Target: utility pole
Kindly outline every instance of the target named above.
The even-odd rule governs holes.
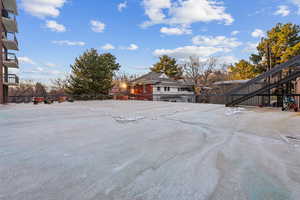
[[[268,40],[267,45],[267,65],[268,69],[266,70],[270,71],[272,67],[272,60],[271,56],[272,56],[270,43]],[[269,88],[268,93],[268,105],[272,104],[271,103],[271,91]],[[269,75],[267,79],[267,84],[270,85],[271,83],[271,78]]]

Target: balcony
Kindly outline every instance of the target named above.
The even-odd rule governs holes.
[[[2,21],[6,32],[11,32],[13,33],[18,32],[17,22],[16,21],[15,17],[2,17]]]
[[[19,68],[19,65],[18,60],[15,54],[13,53],[7,53],[7,56],[4,55],[3,58],[3,62],[6,67],[11,68]]]
[[[19,77],[17,75],[13,74],[7,74],[3,76],[3,80],[4,84],[9,85],[18,85],[19,83]]]
[[[8,11],[9,12],[14,13],[12,14],[18,15],[17,5],[16,0],[2,0],[3,2],[4,9]]]
[[[4,45],[6,49],[13,50],[19,50],[18,46],[18,42],[14,33],[5,33],[7,34],[1,33],[3,34],[2,39],[3,37],[2,41],[3,39],[3,45]]]

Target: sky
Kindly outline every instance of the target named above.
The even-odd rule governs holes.
[[[280,22],[285,23],[290,22],[300,24],[300,0],[225,0],[221,1],[217,0],[17,0],[19,12],[17,18],[19,29],[18,38],[20,51],[16,52],[20,63],[20,69],[12,72],[18,74],[22,80],[32,80],[50,84],[53,79],[66,76],[71,70],[70,65],[74,63],[75,58],[79,56],[85,51],[91,48],[97,49],[99,53],[111,53],[117,57],[117,61],[121,66],[120,71],[130,74],[144,74],[156,62],[161,55],[168,55],[176,58],[180,63],[190,56],[196,56],[203,60],[211,56],[217,57],[220,62],[230,64],[242,59],[248,59],[249,55],[254,52],[257,44],[267,31]]]

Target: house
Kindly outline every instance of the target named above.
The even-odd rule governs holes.
[[[164,73],[150,72],[132,81],[128,87],[130,96],[132,99],[141,100],[160,101],[183,102],[195,102],[195,95],[193,91],[193,84],[187,82],[183,80],[177,80],[167,77]]]
[[[19,78],[14,74],[10,74],[9,71],[10,68],[19,68],[18,60],[15,54],[10,51],[13,50],[18,50],[18,42],[16,38],[15,34],[18,30],[17,23],[15,17],[18,14],[16,0],[0,0],[1,18],[0,17],[1,22],[1,26],[0,30],[2,35],[0,45],[0,60],[1,58],[0,65],[0,104],[4,104],[8,102],[8,96],[9,86],[17,85],[19,82]]]
[[[111,90],[109,91],[109,95],[110,95],[114,98],[112,99],[119,100],[127,100],[129,99],[128,90],[128,86],[127,82],[123,81],[125,82],[121,81],[118,80],[113,82],[113,86]]]

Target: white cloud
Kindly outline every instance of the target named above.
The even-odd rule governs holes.
[[[126,49],[130,50],[134,51],[132,50],[137,50],[139,47],[135,44],[130,44],[130,46]]]
[[[243,52],[252,53],[256,53],[257,51],[257,49],[258,43],[253,43],[250,42],[246,43],[246,46],[244,50],[243,51]]]
[[[188,29],[186,29],[182,27],[178,28],[180,27],[170,28],[166,27],[162,27],[160,30],[161,33],[168,35],[178,35],[191,34],[192,32],[192,30]]]
[[[124,8],[125,9],[127,6],[127,1],[125,1],[119,4],[118,5],[117,7],[119,12],[122,12]]]
[[[173,49],[157,49],[152,53],[156,56],[168,55],[180,59],[184,59],[189,57],[190,56],[204,57],[208,57],[213,55],[219,52],[227,52],[230,50],[223,48],[219,47],[215,47],[195,46],[183,46],[185,47],[180,47]]]
[[[300,0],[291,0],[292,3],[298,7],[298,13],[300,16]]]
[[[143,4],[145,9],[145,14],[149,17],[150,21],[149,23],[157,24],[162,23],[162,22],[165,18],[166,17],[164,13],[163,14],[163,9],[171,8],[171,1],[169,0],[143,0]]]
[[[49,17],[56,17],[60,15],[60,10],[59,10],[66,2],[66,0],[22,0],[21,3],[21,5],[25,11],[32,15],[40,18]]]
[[[112,50],[116,48],[111,44],[108,43],[106,44],[101,47],[101,49],[106,50]]]
[[[120,47],[120,49],[133,51],[138,49],[139,47],[135,44],[131,44],[127,47]]]
[[[234,31],[232,31],[231,34],[233,36],[235,36],[239,34],[241,32],[237,30]]]
[[[33,60],[28,57],[24,57],[26,56],[22,57],[18,57],[18,61],[21,63],[25,63],[29,64],[34,65],[35,63]]]
[[[218,54],[218,58],[223,58],[219,60],[223,63],[219,63],[221,64],[226,63],[228,64],[233,62],[237,60],[236,58],[232,56],[226,55],[227,53],[233,51],[231,50],[243,44],[240,42],[235,38],[228,38],[224,36],[218,36],[214,37],[210,36],[203,36],[199,35],[194,37],[193,36],[192,41],[193,45],[180,47],[173,49],[157,49],[152,53],[156,56],[169,55],[169,56],[177,58],[179,60],[184,60],[190,56],[194,56],[198,57],[202,60],[204,60],[211,56],[216,56],[214,55]]]
[[[100,33],[104,31],[106,25],[100,21],[95,20],[91,20],[90,23],[92,31]]]
[[[260,38],[265,36],[265,34],[263,30],[260,29],[256,29],[251,33],[252,37]]]
[[[38,67],[37,68],[29,71],[25,71],[25,73],[29,73],[36,74],[42,77],[39,78],[41,78],[45,76],[50,76],[63,74],[65,73],[58,70],[45,70],[44,68]]]
[[[149,21],[144,22],[143,26],[148,26],[156,24],[169,24],[187,26],[191,25],[192,23],[201,22],[221,21],[228,25],[232,24],[234,20],[233,17],[225,12],[225,8],[222,4],[215,1],[209,0],[184,0],[186,1],[178,0],[173,1],[169,0],[143,0],[143,5],[145,9],[145,14],[149,17]]]
[[[239,46],[243,43],[239,42],[236,38],[228,38],[224,36],[219,36],[215,37],[209,36],[201,36],[199,35],[192,38],[192,41],[194,45],[199,45],[220,47],[229,48],[234,48]]]
[[[57,70],[51,70],[49,71],[48,72],[53,75],[58,75],[63,74],[65,73]]]
[[[50,29],[51,31],[58,32],[64,32],[66,31],[66,27],[64,25],[60,24],[53,20],[50,20],[46,21],[46,27]]]
[[[37,67],[36,70],[39,72],[41,72],[45,70],[41,67]]]
[[[284,5],[280,5],[282,6],[278,6],[278,8],[276,12],[273,14],[277,15],[281,15],[283,17],[288,16],[290,13],[289,7]]]
[[[44,64],[48,67],[56,67],[57,65],[53,63],[48,63],[50,62]]]
[[[74,41],[64,40],[60,40],[58,41],[52,41],[52,43],[60,45],[75,46],[84,46],[85,44],[85,42],[79,41]]]
[[[224,64],[228,65],[233,64],[239,61],[239,59],[234,56],[223,56],[216,58],[218,59],[218,63],[222,65],[223,64]]]

